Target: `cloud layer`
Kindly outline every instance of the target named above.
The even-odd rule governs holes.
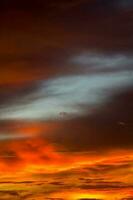
[[[43,0],[15,1],[17,0],[10,1],[0,1],[0,78],[0,200],[15,200],[22,199],[27,200],[36,199],[40,200],[44,199],[55,200],[83,200],[87,199],[92,200],[129,200],[133,199],[133,182],[132,178],[133,158],[133,60],[133,3],[129,0],[57,0],[41,1]]]

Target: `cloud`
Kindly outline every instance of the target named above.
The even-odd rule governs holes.
[[[118,91],[129,86],[132,82],[132,74],[127,72],[120,72],[116,73],[113,73],[88,76],[71,76],[52,79],[47,81],[41,82],[39,88],[32,95],[32,93],[26,96],[22,99],[17,101],[15,106],[8,108],[8,106],[1,108],[1,114],[0,118],[3,120],[7,119],[9,120],[13,119],[28,120],[38,120],[59,119],[59,113],[63,112],[67,113],[66,117],[81,116],[85,114],[84,106],[88,106],[87,114],[91,114],[93,109],[98,109],[96,108],[100,106],[107,102],[108,102],[109,98],[113,95]],[[83,108],[80,106],[82,104]],[[90,112],[89,110],[90,107]]]
[[[83,67],[84,66],[88,67],[88,69],[92,68],[93,69],[101,69],[106,70],[110,69],[121,70],[119,69],[127,70],[128,68],[132,69],[133,60],[131,56],[130,55],[118,54],[113,54],[111,55],[103,53],[97,53],[93,52],[95,53],[84,53],[80,55],[78,55],[74,57],[69,61],[75,64],[75,65],[79,65]],[[87,72],[87,69],[86,70]]]
[[[1,189],[1,194],[3,195],[3,199],[7,197],[7,199],[15,197],[16,193],[17,193],[19,197],[27,199],[34,198],[46,199],[49,198],[61,198],[67,200],[71,199],[76,200],[79,198],[98,199],[108,199],[114,197],[120,197],[119,199],[129,196],[132,186],[131,179],[132,181],[132,173],[130,173],[132,166],[131,168],[123,165],[123,171],[122,168],[118,170],[114,166],[119,166],[119,163],[129,162],[130,163],[133,155],[132,152],[127,151],[119,152],[109,152],[105,155],[101,154],[94,158],[94,155],[91,157],[85,154],[80,156],[75,154],[60,154],[62,161],[58,163],[58,169],[51,165],[57,158],[52,157],[51,164],[47,162],[46,156],[43,154],[46,154],[46,144],[44,150],[44,143],[41,149],[39,144],[40,151],[38,149],[38,146],[34,144],[30,145],[23,142],[22,145],[19,141],[18,147],[14,149],[18,154],[21,158],[19,162],[21,162],[12,175],[13,165],[12,166],[11,173],[10,177],[9,174],[10,168],[8,168],[8,177],[6,172],[5,176],[1,174],[0,188],[3,188],[3,192]],[[92,173],[84,166],[87,166],[95,169],[99,161],[99,173]],[[53,167],[53,171],[49,173],[45,169],[46,165]],[[30,155],[26,161],[26,156],[22,157],[25,153],[23,148],[29,148],[26,154]],[[104,163],[111,170],[102,170]],[[40,152],[41,150],[43,157],[43,162],[39,160]],[[64,171],[57,170],[65,165]],[[84,182],[85,178],[89,177],[89,181]],[[29,168],[30,173],[26,171],[24,170]],[[32,161],[35,161],[33,169],[33,162],[31,166]],[[2,161],[0,161],[0,166],[2,166]],[[42,165],[43,163],[43,168],[38,168]],[[22,169],[23,169],[23,174],[20,173]],[[121,195],[117,196],[119,191]],[[36,160],[38,156],[38,161]]]
[[[132,2],[128,0],[74,0],[70,1],[66,0],[55,0],[44,1],[40,0],[36,1],[18,1],[14,0],[11,2],[7,1],[0,1],[0,27],[1,27],[0,38],[0,115],[0,198],[9,200],[28,199],[36,199],[40,200],[45,199],[71,200],[84,199],[94,200],[125,199],[132,199],[132,188],[133,182],[132,178],[133,154],[133,103],[132,81],[133,79],[132,67],[133,61],[132,57],[133,53]]]
[[[108,183],[104,184],[98,184],[100,185],[96,184],[94,185],[90,185],[84,184],[79,186],[80,189],[83,189],[88,190],[93,189],[100,190],[100,189],[108,191],[113,189],[114,190],[119,190],[125,188],[132,189],[133,186],[131,185],[122,184],[118,183],[121,185],[116,185],[109,183],[111,184],[106,184]]]
[[[129,0],[119,0],[117,3],[118,6],[123,9],[132,9],[133,7],[133,2]]]
[[[103,199],[91,198],[81,198],[79,199],[77,200],[101,200]]]
[[[96,111],[94,110],[92,114],[85,117],[81,117],[77,119],[69,120],[62,122],[62,126],[55,135],[53,133],[53,138],[47,137],[51,140],[66,147],[66,149],[76,151],[92,149],[95,151],[98,149],[104,150],[109,148],[132,148],[132,115],[133,117],[132,108],[132,87],[130,89],[124,92],[120,92],[120,94],[117,94],[114,98],[110,98],[110,100],[107,104],[102,106]],[[121,126],[118,121],[122,121],[126,123],[125,126]]]
[[[25,139],[31,136],[27,136],[23,134],[15,134],[17,135],[13,134],[9,134],[3,133],[4,134],[0,134],[0,139],[1,141],[8,140],[16,140]]]

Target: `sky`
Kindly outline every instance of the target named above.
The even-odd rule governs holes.
[[[0,0],[0,36],[0,200],[88,200],[133,200],[133,78],[133,2],[129,0],[26,0],[21,1],[13,0]]]

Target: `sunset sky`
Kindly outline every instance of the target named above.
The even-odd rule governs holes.
[[[0,200],[133,200],[133,0],[11,0],[1,0],[0,3]]]

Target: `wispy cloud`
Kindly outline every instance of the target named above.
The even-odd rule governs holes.
[[[133,62],[132,55],[118,54],[110,54],[94,52],[90,53],[85,52],[80,55],[76,55],[71,58],[70,61],[76,65],[85,66],[89,68],[100,69],[106,70],[111,69],[119,70],[121,69],[125,70],[132,69]]]
[[[39,88],[32,95],[32,93],[19,100],[16,104],[9,108],[7,106],[1,109],[1,114],[0,119],[18,119],[29,120],[40,119],[44,120],[53,119],[61,119],[60,113],[64,112],[67,113],[64,117],[74,117],[86,114],[92,114],[92,109],[100,106],[104,103],[108,102],[109,98],[120,90],[126,88],[131,85],[133,76],[132,77],[132,73],[124,72],[120,72],[116,73],[112,73],[88,76],[71,76],[52,79],[47,81],[43,81],[39,83]],[[88,106],[87,113],[84,109],[84,106]],[[83,107],[79,106],[82,105]]]

